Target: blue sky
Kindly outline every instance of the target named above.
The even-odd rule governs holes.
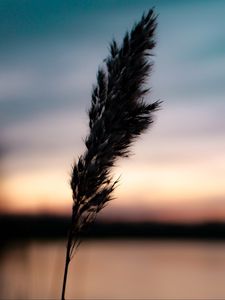
[[[109,43],[113,37],[120,41],[124,34],[141,16],[143,12],[154,6],[158,15],[157,43],[154,60],[154,70],[149,82],[153,92],[147,100],[163,99],[163,108],[157,115],[155,124],[150,132],[143,136],[134,149],[135,156],[119,164],[117,172],[122,173],[123,180],[117,195],[122,204],[114,204],[127,206],[131,197],[127,190],[138,172],[143,172],[145,177],[131,194],[143,199],[143,208],[147,205],[153,210],[161,211],[171,203],[176,207],[192,204],[194,208],[198,206],[200,210],[210,206],[218,208],[225,206],[225,194],[222,183],[225,173],[225,158],[224,153],[225,139],[225,84],[225,31],[225,1],[109,1],[57,1],[2,1],[0,6],[0,124],[1,142],[6,150],[3,162],[5,177],[5,194],[10,207],[19,207],[14,190],[20,188],[17,195],[27,200],[23,208],[28,206],[30,197],[37,210],[46,207],[50,209],[53,202],[55,185],[60,186],[58,207],[68,207],[70,199],[68,182],[71,163],[83,150],[82,139],[87,131],[87,119],[86,112],[90,103],[91,89],[98,66],[107,55]],[[149,197],[139,197],[140,191],[146,188],[152,181]],[[31,188],[21,187],[21,182],[27,182],[29,177]],[[31,195],[37,181],[38,191],[35,198]],[[51,181],[46,185],[46,177]],[[65,205],[64,198],[68,199]]]

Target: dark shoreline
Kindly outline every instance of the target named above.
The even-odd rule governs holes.
[[[82,238],[93,239],[97,238],[102,239],[108,238],[115,239],[169,239],[187,239],[212,240],[225,241],[225,223],[210,223],[188,224],[159,223],[155,222],[132,223],[126,222],[117,222],[107,223],[100,221],[96,221],[82,234]],[[68,229],[70,222],[70,218],[66,217],[50,216],[12,216],[2,215],[0,218],[0,236],[2,241],[34,239],[59,239],[66,238]]]

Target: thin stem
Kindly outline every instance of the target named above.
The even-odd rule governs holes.
[[[65,265],[63,281],[63,285],[62,289],[61,300],[65,300],[65,294],[67,279],[68,269],[70,261],[70,251],[72,243],[73,238],[72,231],[72,223],[69,230],[67,245],[66,254]]]
[[[70,228],[69,228],[67,244],[66,253],[65,266],[64,271],[63,284],[62,289],[61,300],[65,300],[65,295],[67,279],[69,264],[71,260],[71,249],[73,241],[74,237],[75,238],[73,229],[75,224],[76,218],[77,218],[78,204],[77,204],[73,206],[72,213]]]

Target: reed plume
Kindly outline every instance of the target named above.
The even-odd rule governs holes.
[[[159,101],[148,104],[144,101],[144,97],[150,90],[145,86],[148,76],[152,69],[152,62],[148,59],[153,55],[152,50],[155,45],[155,41],[154,37],[156,26],[156,17],[152,8],[148,13],[143,15],[140,21],[136,23],[130,33],[126,33],[121,46],[120,47],[114,39],[110,45],[110,54],[104,61],[104,65],[100,67],[97,73],[97,84],[93,87],[91,105],[89,112],[89,133],[85,139],[86,151],[73,166],[71,178],[71,185],[73,196],[73,201],[72,220],[68,238],[65,269],[62,293],[62,299],[64,299],[68,266],[75,250],[78,246],[80,242],[80,234],[89,224],[93,222],[98,214],[112,198],[112,193],[116,186],[118,180],[114,181],[112,177],[111,172],[117,158],[129,156],[130,151],[130,147],[137,137],[148,128],[153,121],[153,113],[161,106]]]

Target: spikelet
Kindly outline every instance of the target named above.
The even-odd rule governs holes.
[[[144,97],[149,91],[145,86],[146,81],[152,69],[152,61],[149,60],[153,54],[152,51],[155,45],[154,35],[156,27],[156,17],[152,8],[148,13],[143,15],[139,23],[135,24],[130,33],[127,32],[120,48],[114,39],[110,45],[110,54],[104,61],[104,67],[99,68],[97,75],[97,83],[93,88],[91,106],[89,112],[89,133],[85,140],[86,150],[84,154],[80,156],[77,163],[73,167],[71,179],[71,186],[73,194],[73,233],[76,238],[80,231],[94,220],[99,211],[112,199],[112,193],[116,185],[117,181],[113,182],[110,172],[118,157],[128,157],[130,146],[139,135],[146,130],[153,121],[153,113],[161,106],[159,101],[148,104],[144,102]]]

